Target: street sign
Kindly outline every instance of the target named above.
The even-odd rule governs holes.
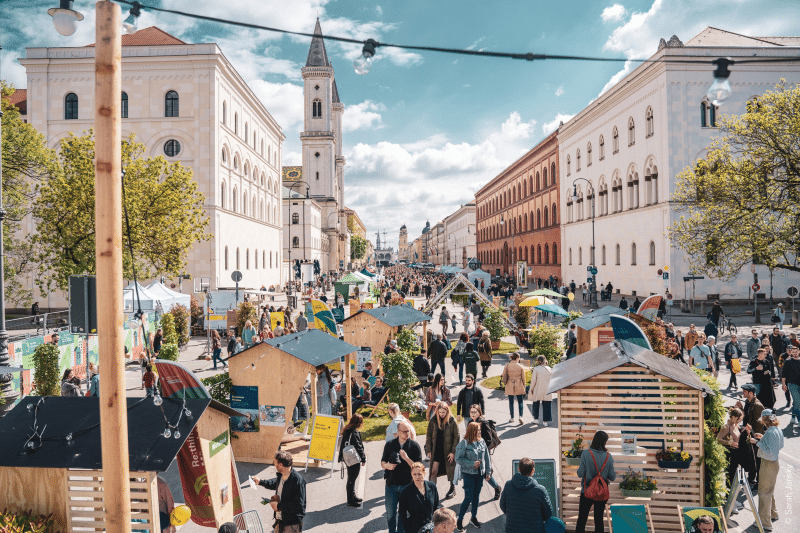
[[[673,295],[671,293],[667,292],[666,295],[667,300],[669,301],[673,300]]]
[[[661,269],[660,268],[657,272],[659,276],[662,276],[664,273],[665,272]]]
[[[591,277],[587,277],[587,283],[591,284],[592,283],[592,279]]]
[[[592,266],[587,270],[593,275],[596,275],[598,271],[598,270],[596,267]]]
[[[756,268],[755,264],[751,264],[751,269],[750,267],[751,273],[756,273]]]
[[[754,292],[757,292],[761,289],[760,284],[756,283],[751,286],[753,287],[751,287]]]
[[[241,281],[242,279],[242,274],[240,271],[236,270],[232,272],[231,277],[232,281],[233,281],[237,283]]]
[[[663,272],[663,280],[668,280],[669,278],[669,273],[667,272]]]
[[[798,294],[798,288],[794,286],[790,286],[792,287],[789,287],[787,292],[790,297],[795,298]]]
[[[669,266],[668,265],[664,265],[666,266],[663,266],[663,271],[667,271],[669,270]]]

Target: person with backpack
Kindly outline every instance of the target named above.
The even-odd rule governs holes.
[[[473,405],[470,410],[470,419],[467,427],[473,422],[480,423],[481,437],[490,453],[501,443],[496,430],[494,421],[486,419],[483,414],[483,409],[477,405]],[[501,488],[493,476],[489,476],[487,480],[489,484],[495,491],[494,501],[499,500],[501,496]]]
[[[460,385],[463,385],[464,369],[464,365],[463,356],[466,351],[466,346],[469,341],[468,333],[462,331],[458,342],[451,352],[451,362],[454,368],[454,372],[458,371],[458,380]]]
[[[355,488],[355,484],[360,472],[361,468],[366,465],[366,456],[360,432],[363,425],[363,419],[362,415],[358,413],[354,413],[347,425],[341,430],[341,440],[339,458],[339,463],[345,463],[347,474],[346,488],[347,500],[347,505],[353,507],[359,507],[363,500],[356,496]],[[345,460],[345,448],[352,446],[360,460],[348,465]],[[351,451],[347,452],[352,455]]]
[[[460,467],[462,476],[464,480],[464,488],[465,494],[458,513],[457,530],[464,532],[463,519],[471,505],[472,516],[470,522],[477,528],[482,527],[477,517],[479,498],[484,479],[491,480],[492,468],[488,449],[481,435],[481,424],[473,421],[468,426],[464,440],[460,441],[456,448],[455,460]]]
[[[480,359],[482,370],[482,377],[483,379],[487,378],[487,372],[492,363],[492,346],[490,337],[490,333],[488,330],[484,330],[478,343],[478,354]]]
[[[576,533],[584,533],[590,510],[594,507],[594,513],[595,533],[604,533],[604,514],[606,505],[609,498],[609,482],[616,479],[616,475],[613,458],[606,448],[606,444],[608,440],[608,434],[603,431],[597,431],[593,438],[589,449],[583,450],[580,464],[576,473],[581,479],[581,492],[579,504],[579,513],[576,526]]]

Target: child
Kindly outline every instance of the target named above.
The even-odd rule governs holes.
[[[143,385],[146,390],[146,397],[152,397],[156,395],[157,389],[158,376],[154,373],[152,369],[152,365],[148,363],[146,366],[146,370],[143,377]]]

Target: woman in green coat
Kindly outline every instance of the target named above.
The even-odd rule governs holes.
[[[429,479],[435,483],[443,467],[445,468],[447,477],[450,482],[450,487],[444,499],[451,499],[455,493],[454,479],[455,463],[455,451],[460,438],[457,422],[453,417],[447,403],[441,401],[436,403],[435,414],[428,424],[425,448],[427,456],[431,463]]]

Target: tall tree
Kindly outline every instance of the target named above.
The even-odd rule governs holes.
[[[0,89],[2,93],[2,168],[3,206],[6,212],[3,237],[4,254],[4,295],[6,301],[22,307],[30,305],[32,296],[31,291],[25,287],[25,277],[33,270],[32,256],[30,244],[22,234],[21,222],[30,211],[32,199],[41,181],[59,170],[54,150],[46,149],[45,138],[31,125],[24,122],[17,107],[11,104],[9,97],[14,94],[16,88],[0,80]]]
[[[771,269],[783,269],[800,272],[800,161],[800,86],[788,87],[782,79],[774,91],[769,91],[747,104],[747,112],[740,116],[725,116],[719,120],[720,137],[711,144],[707,157],[679,174],[673,199],[681,216],[668,230],[673,243],[686,252],[690,266],[697,271],[725,280],[735,277],[746,264],[753,262],[767,265]]]
[[[355,260],[363,258],[366,252],[366,247],[367,241],[362,237],[358,235],[351,235],[351,240],[350,244],[351,248],[351,260]]]
[[[187,253],[194,243],[211,238],[205,231],[208,221],[202,207],[205,199],[192,178],[192,171],[178,163],[169,163],[162,157],[144,157],[144,145],[136,142],[133,134],[122,143],[123,191],[123,268],[125,278],[133,278],[133,266],[140,280],[160,275],[177,276],[185,271]],[[95,205],[94,142],[93,131],[81,136],[71,134],[60,142],[60,172],[42,183],[32,209],[38,232],[30,238],[36,253],[40,276],[37,282],[43,294],[56,288],[66,291],[70,274],[95,273]],[[129,253],[128,235],[133,249],[133,261]]]

